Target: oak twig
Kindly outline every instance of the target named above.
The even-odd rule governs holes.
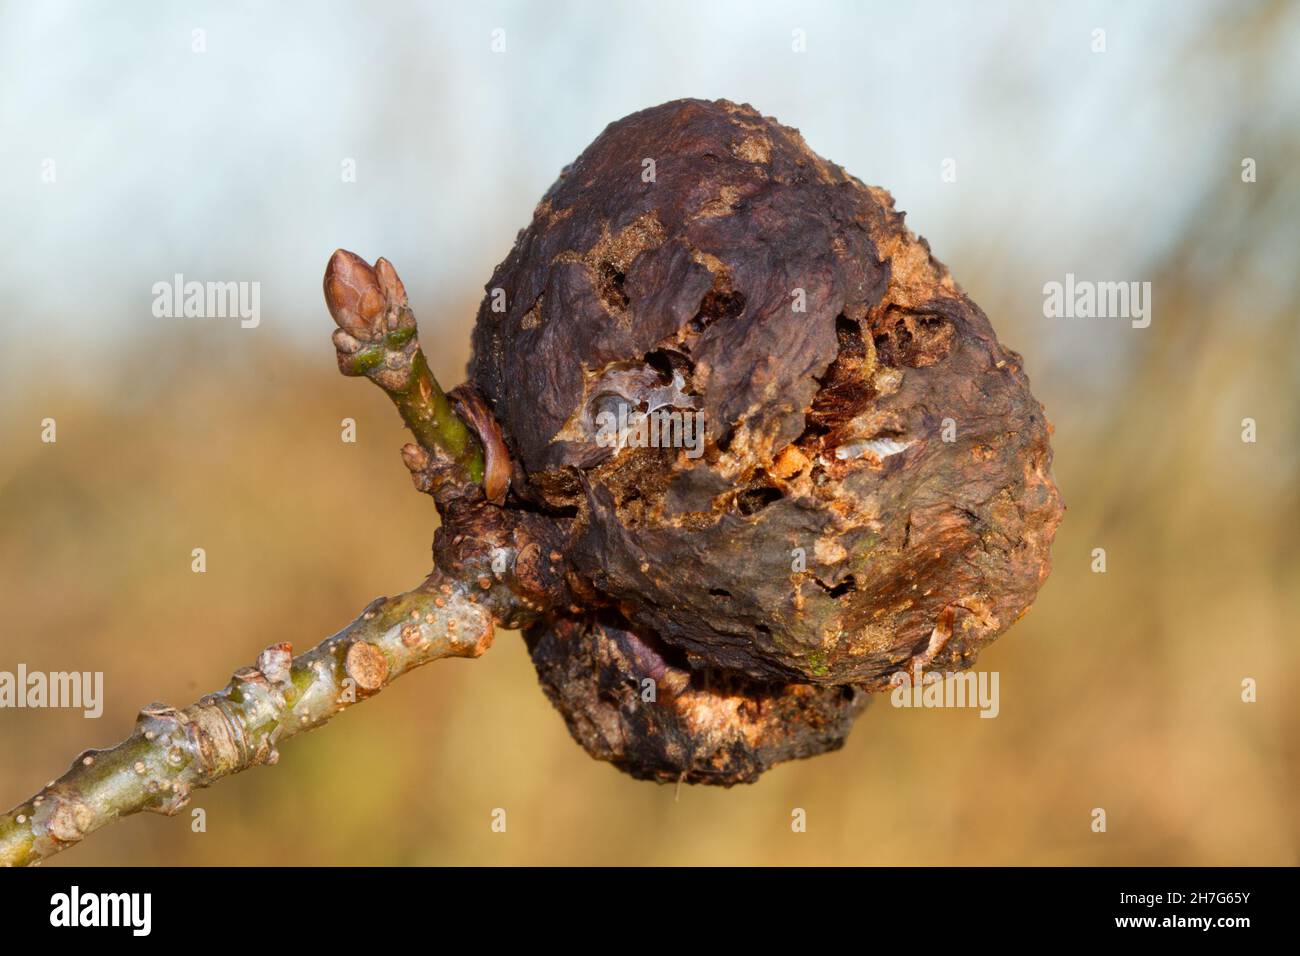
[[[278,761],[278,745],[295,735],[314,728],[421,664],[447,657],[478,657],[492,644],[494,619],[470,588],[436,572],[420,586],[399,596],[374,600],[352,624],[295,659],[288,642],[272,644],[259,655],[256,665],[237,670],[224,690],[206,696],[182,710],[155,703],[141,710],[133,734],[113,748],[82,752],[64,775],[0,817],[0,865],[28,865],[55,854],[116,819],[145,809],[172,816],[187,804],[191,793],[233,773]]]
[[[505,524],[481,543],[511,558],[510,573],[485,575],[471,557],[450,572],[437,569],[418,587],[395,598],[376,600],[348,627],[295,659],[287,641],[266,647],[253,666],[237,670],[226,687],[181,710],[155,703],[141,710],[133,734],[111,749],[83,751],[65,774],[0,817],[0,865],[36,864],[119,818],[143,810],[174,814],[187,804],[191,793],[235,772],[278,761],[279,743],[318,726],[420,664],[446,657],[478,657],[491,643],[498,614],[513,620],[521,600],[512,587],[528,595],[549,577],[535,561],[515,567],[519,549]],[[403,448],[403,457],[421,491],[447,490],[447,500],[472,510],[475,502],[500,502],[508,482],[508,457],[503,457],[499,430],[474,395],[467,393],[456,400],[473,417],[474,431],[460,417],[432,375],[418,342],[416,323],[401,282],[390,263],[380,258],[373,268],[351,252],[336,251],[323,279],[326,303],[338,326],[333,338],[342,372],[370,378],[390,396],[418,443]],[[484,444],[475,432],[486,435],[493,453],[485,481]]]
[[[453,410],[451,403],[431,373],[419,343],[416,324],[404,287],[391,264],[381,257],[372,268],[356,254],[340,249],[331,256],[324,278],[326,305],[339,327],[333,335],[340,370],[347,375],[368,377],[388,394],[422,449],[435,458],[440,469],[463,482],[482,483],[484,474],[483,450],[477,438]]]

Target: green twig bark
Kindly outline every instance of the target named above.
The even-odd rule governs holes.
[[[340,249],[330,259],[323,283],[327,306],[339,327],[333,335],[340,370],[351,376],[366,376],[386,391],[422,449],[433,457],[434,463],[445,476],[464,482],[482,483],[484,475],[484,453],[478,438],[455,413],[450,402],[432,374],[419,344],[417,325],[402,284],[391,264],[381,257],[373,267],[353,253]]]
[[[420,586],[395,598],[375,600],[350,626],[295,659],[287,642],[266,647],[254,666],[237,670],[226,688],[181,710],[155,703],[140,712],[134,732],[114,748],[82,752],[67,773],[0,817],[0,865],[33,865],[119,818],[145,809],[171,815],[186,805],[192,792],[250,767],[277,762],[281,742],[317,726],[421,664],[445,657],[478,657],[491,643],[495,626],[494,605],[510,619],[518,597],[508,589],[494,597],[493,580],[479,569],[462,581],[437,570]],[[457,414],[430,371],[418,341],[416,323],[401,282],[391,264],[382,258],[372,267],[350,252],[338,250],[331,259],[323,282],[327,305],[338,326],[333,338],[342,372],[371,379],[390,396],[418,443],[402,450],[420,490],[461,489],[486,480],[483,442]],[[465,408],[494,439],[487,483],[496,487],[489,499],[499,501],[506,491],[508,464],[490,416],[472,401]],[[532,574],[509,578],[533,584],[541,569],[532,563]],[[514,559],[518,550],[502,547]]]
[[[0,817],[0,865],[29,865],[55,854],[119,818],[145,809],[171,815],[186,805],[192,792],[224,777],[261,764],[275,764],[283,741],[318,726],[421,664],[447,657],[477,657],[491,645],[495,621],[470,587],[435,574],[422,585],[395,598],[376,600],[349,626],[295,659],[288,643],[272,644],[261,653],[255,666],[238,669],[225,689],[180,710],[156,703],[141,710],[133,734],[111,749],[86,751],[76,758],[68,772]]]

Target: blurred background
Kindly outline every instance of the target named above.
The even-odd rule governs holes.
[[[104,671],[106,707],[97,721],[73,711],[0,710],[0,804],[7,808],[65,770],[80,749],[119,741],[145,702],[190,703],[277,639],[305,648],[344,625],[373,597],[407,589],[427,571],[435,513],[401,467],[399,419],[378,389],[337,375],[319,280],[334,247],[392,259],[406,281],[435,373],[448,386],[461,380],[482,287],[557,173],[615,118],[676,97],[731,98],[801,129],[815,150],[892,195],[1024,363],[1055,427],[1056,476],[1069,510],[1055,543],[1055,570],[1030,613],[981,657],[979,668],[1000,671],[1001,712],[897,710],[876,699],[840,753],[776,768],[756,784],[727,791],[640,784],[584,756],[538,689],[520,638],[504,633],[483,660],[439,662],[285,750],[281,762],[196,794],[208,832],[191,833],[189,817],[133,816],[49,863],[108,864],[1295,864],[1300,862],[1300,320],[1300,4],[1292,3],[950,3],[137,3],[0,3],[0,314],[6,354],[0,390],[0,669]],[[1043,283],[1079,279],[1153,282],[1153,323],[1043,317]],[[152,285],[179,273],[191,280],[260,282],[262,320],[155,318]],[[807,833],[790,832],[793,807],[807,810]],[[357,420],[356,444],[340,441],[342,418]],[[42,419],[57,420],[57,444],[41,442]],[[194,547],[207,549],[207,573],[191,573]],[[489,828],[496,807],[509,813],[505,835]],[[1090,830],[1095,807],[1107,811],[1107,833]],[[1258,702],[1241,701],[1244,678],[1257,681]],[[1107,549],[1107,573],[1090,571],[1097,547]],[[1255,419],[1258,441],[1242,442],[1242,419]]]

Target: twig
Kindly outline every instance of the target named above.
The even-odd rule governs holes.
[[[331,256],[324,279],[325,302],[339,327],[333,335],[340,370],[347,375],[368,377],[388,394],[419,444],[450,477],[481,484],[484,474],[483,450],[477,438],[453,410],[450,402],[432,375],[419,343],[416,323],[403,286],[391,264],[381,257],[372,268],[356,254],[340,249]]]
[[[0,865],[28,865],[55,854],[116,819],[145,809],[172,816],[188,803],[191,792],[229,775],[262,764],[275,764],[281,742],[321,725],[350,706],[374,694],[401,675],[425,663],[447,657],[478,657],[490,646],[495,628],[492,616],[468,587],[435,574],[420,586],[395,598],[375,600],[350,626],[294,659],[289,642],[267,646],[253,667],[239,669],[223,691],[205,696],[182,711],[156,703],[141,710],[133,734],[113,748],[81,753],[66,774],[0,817]]]
[[[480,516],[484,539],[468,543],[462,535],[449,547],[459,555],[450,572],[437,570],[420,586],[397,597],[375,601],[347,628],[295,659],[287,642],[266,647],[254,666],[237,670],[227,687],[181,710],[155,703],[140,712],[134,733],[112,749],[84,751],[63,776],[0,817],[0,865],[29,865],[57,853],[118,818],[143,810],[174,814],[187,804],[192,791],[251,767],[278,761],[278,744],[329,719],[419,665],[445,657],[478,657],[491,643],[497,618],[511,622],[549,578],[547,568],[534,561],[519,564],[520,543],[532,541],[491,507],[506,493],[500,475],[508,463],[497,449],[492,492],[484,496],[484,445],[456,412],[427,367],[403,285],[386,259],[371,267],[354,254],[339,249],[330,260],[324,282],[327,306],[339,327],[333,335],[341,371],[370,378],[390,396],[419,444],[404,447],[403,456],[421,490],[434,492],[439,505]],[[506,573],[486,573],[482,551],[494,549],[510,559]],[[475,426],[499,444],[499,431],[480,407]]]

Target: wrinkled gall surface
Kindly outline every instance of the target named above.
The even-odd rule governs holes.
[[[599,614],[576,620],[562,618],[530,628],[525,635],[544,691],[565,717],[571,733],[593,757],[611,762],[634,777],[661,781],[730,785],[752,781],[776,763],[823,753],[841,747],[857,715],[865,708],[869,694],[859,687],[802,684],[761,684],[736,674],[709,669],[691,670],[682,662],[672,663],[672,651],[647,632],[636,633],[615,615]]]
[[[1025,612],[1050,569],[1050,544],[1063,510],[1050,474],[1049,426],[1014,352],[1000,345],[987,318],[904,223],[887,191],[866,185],[810,151],[798,132],[729,101],[682,100],[645,110],[613,123],[559,176],[489,283],[475,326],[470,377],[501,426],[514,466],[511,504],[553,517],[564,529],[564,558],[575,588],[672,649],[692,668],[727,671],[769,684],[861,685],[876,690],[917,658],[936,668],[959,669]],[[703,424],[701,443],[684,425]],[[633,427],[659,417],[656,431]]]

